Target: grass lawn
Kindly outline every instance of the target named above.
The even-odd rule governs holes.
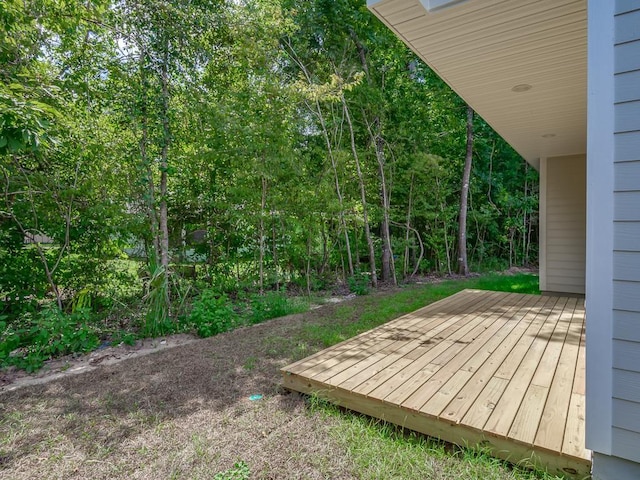
[[[279,369],[293,361],[467,287],[537,293],[537,277],[523,274],[512,276],[492,276],[405,287],[363,297],[247,327],[182,346],[104,366],[96,370],[0,394],[0,478],[23,479],[239,479],[252,478],[279,479],[552,479],[542,473],[518,469],[476,451],[457,448],[358,414],[346,412],[318,400],[285,391],[280,386]]]

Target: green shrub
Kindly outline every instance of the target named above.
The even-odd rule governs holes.
[[[253,295],[250,300],[251,308],[251,314],[248,321],[253,324],[260,323],[267,320],[295,313],[299,313],[307,310],[309,306],[301,302],[290,299],[282,292],[275,291],[273,292],[267,292],[262,295]]]
[[[32,372],[39,369],[43,364],[45,360],[73,353],[83,353],[93,350],[100,344],[98,328],[90,324],[91,319],[89,309],[78,309],[70,314],[65,314],[56,307],[50,306],[33,315],[25,314],[17,321],[10,324],[0,319],[0,365],[5,366],[13,365],[19,368]]]
[[[238,316],[226,295],[218,295],[214,290],[206,290],[194,301],[192,310],[188,321],[200,337],[207,337],[233,329],[238,324]]]
[[[353,293],[359,296],[364,295],[368,295],[370,292],[370,281],[368,273],[360,272],[356,272],[354,275],[348,278],[348,282],[349,290]]]
[[[156,337],[176,332],[177,324],[171,321],[169,309],[169,291],[168,276],[165,268],[152,259],[149,266],[150,277],[148,281],[147,292],[143,299],[148,308],[141,331],[143,336],[150,337]]]

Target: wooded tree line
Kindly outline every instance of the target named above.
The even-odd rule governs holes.
[[[5,0],[0,6],[0,163],[2,190],[0,201],[0,292],[3,314],[13,318],[51,298],[64,311],[91,305],[95,310],[144,295],[155,317],[169,318],[183,299],[207,288],[230,293],[240,289],[271,290],[293,284],[306,293],[344,281],[352,285],[394,283],[415,275],[456,273],[467,254],[470,270],[495,269],[537,262],[537,173],[426,66],[356,0]],[[466,229],[459,230],[465,157],[470,166]]]

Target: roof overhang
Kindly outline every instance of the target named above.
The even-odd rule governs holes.
[[[539,168],[539,158],[586,153],[587,16],[586,0],[421,0],[368,0],[368,8],[415,52],[534,167]]]

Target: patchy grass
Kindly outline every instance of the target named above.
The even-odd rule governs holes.
[[[480,480],[561,480],[561,477],[549,475],[543,472],[517,467],[490,456],[484,451],[478,449],[462,448],[414,432],[383,421],[341,409],[325,401],[310,396],[311,411],[327,418],[337,419],[328,432],[345,450],[352,459],[357,477],[362,479],[379,480],[397,479]]]
[[[540,294],[539,285],[539,279],[537,275],[526,273],[522,273],[511,275],[498,274],[494,273],[489,275],[478,277],[469,283],[475,286],[465,288],[475,288],[485,290],[500,291],[517,293],[536,294]]]
[[[349,301],[239,329],[179,347],[101,367],[95,370],[0,394],[0,477],[16,479],[153,479],[160,478],[193,479],[229,478],[300,479],[467,479],[526,480],[555,478],[518,469],[473,450],[459,449],[376,420],[332,407],[282,390],[279,369],[290,362],[465,288],[491,287],[511,291],[533,290],[537,277],[516,275],[508,277],[483,277],[407,287],[355,298]],[[256,394],[262,395],[260,400],[250,400]]]
[[[282,339],[292,351],[299,353],[296,358],[304,358],[309,350],[305,345],[318,345],[324,348],[328,347],[378,326],[402,315],[416,310],[467,288],[518,293],[540,294],[537,275],[520,273],[515,275],[492,274],[468,279],[446,280],[439,283],[427,285],[408,285],[392,295],[373,295],[362,298],[356,306],[352,304],[340,304],[336,308],[332,322],[311,323],[305,326],[301,335],[295,338]]]

